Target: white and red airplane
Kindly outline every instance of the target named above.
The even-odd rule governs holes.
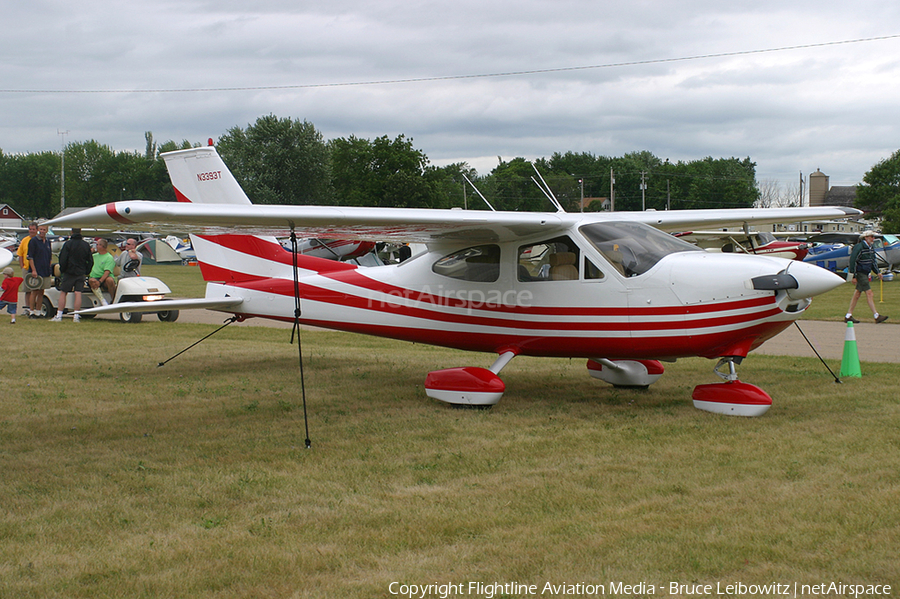
[[[711,231],[688,231],[674,234],[678,237],[699,246],[707,251],[729,253],[743,253],[772,256],[798,260],[802,260],[808,255],[808,244],[804,242],[796,242],[777,239],[772,233],[764,231],[745,231],[741,232]]]
[[[456,405],[492,406],[506,389],[498,373],[517,355],[585,358],[590,375],[619,386],[648,386],[663,374],[662,362],[695,355],[720,360],[714,369],[726,382],[698,386],[692,395],[697,408],[728,414],[759,415],[768,410],[772,399],[760,388],[738,381],[734,367],[754,349],[801,317],[814,296],[839,286],[845,279],[813,265],[779,258],[705,252],[662,231],[856,216],[859,210],[832,207],[601,213],[550,213],[346,207],[252,205],[213,146],[163,154],[179,203],[136,201],[111,202],[51,221],[52,226],[143,227],[153,231],[189,230],[207,287],[205,299],[163,300],[166,309],[206,308],[231,313],[242,319],[254,317],[294,321],[295,297],[299,297],[301,323],[497,355],[491,367],[459,367],[428,373],[425,384],[427,396]],[[314,238],[425,243],[427,250],[402,263],[368,268],[289,252],[276,241],[287,231]],[[90,313],[162,309],[136,303],[90,309]]]
[[[358,240],[309,238],[297,241],[297,251],[301,254],[333,260],[345,261],[360,257],[376,249],[376,242]],[[283,240],[282,245],[287,245]]]

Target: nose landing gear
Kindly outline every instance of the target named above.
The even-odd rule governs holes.
[[[720,359],[714,369],[715,374],[724,380],[724,383],[705,384],[696,386],[692,395],[694,407],[706,411],[729,415],[754,417],[764,415],[772,405],[772,399],[765,391],[753,385],[739,381],[735,366],[741,362],[743,358],[739,356],[728,356]],[[727,373],[721,370],[727,366]]]

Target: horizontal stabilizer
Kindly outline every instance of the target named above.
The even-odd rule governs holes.
[[[234,307],[244,302],[243,298],[230,297],[210,298],[164,300],[148,302],[123,302],[76,311],[76,313],[82,315],[113,314],[127,312],[155,312],[177,310],[202,309],[220,309]]]

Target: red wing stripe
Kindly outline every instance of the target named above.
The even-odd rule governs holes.
[[[131,220],[119,214],[116,208],[116,203],[108,203],[106,206],[106,211],[108,215],[114,220],[122,224],[129,224],[127,225],[135,224]]]

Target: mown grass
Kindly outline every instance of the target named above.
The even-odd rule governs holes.
[[[306,450],[296,346],[289,345],[289,331],[258,327],[228,328],[161,369],[156,364],[214,329],[208,325],[146,321],[136,326],[101,319],[80,324],[30,321],[6,329],[0,419],[0,597],[388,597],[391,581],[420,584],[467,581],[536,583],[682,582],[813,583],[829,580],[900,585],[897,555],[900,526],[900,417],[895,364],[864,364],[864,377],[839,385],[812,359],[757,356],[741,365],[742,379],[767,389],[776,402],[768,414],[758,419],[728,418],[694,410],[689,399],[694,384],[714,381],[711,361],[696,358],[667,365],[667,374],[647,391],[617,390],[588,378],[583,361],[516,358],[502,373],[508,389],[501,403],[490,411],[455,410],[425,397],[422,386],[427,371],[452,366],[489,364],[493,357],[338,333],[304,331],[303,342],[312,449]]]

